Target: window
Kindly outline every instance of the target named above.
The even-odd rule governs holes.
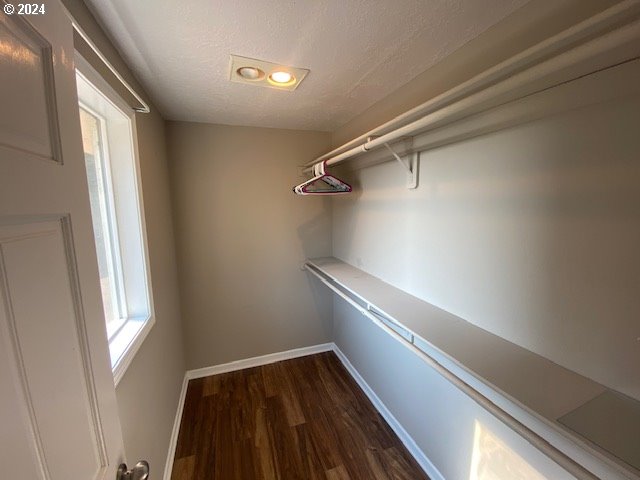
[[[77,56],[77,80],[80,120],[100,281],[112,369],[117,384],[154,322],[148,266],[145,232],[140,188],[133,112],[124,102],[82,58]]]
[[[118,255],[119,247],[113,208],[110,168],[108,162],[108,158],[104,153],[104,146],[102,140],[106,127],[103,119],[89,111],[81,105],[80,114],[85,162],[87,173],[91,205],[91,209],[98,261],[100,280],[108,337],[111,340],[124,324],[126,317],[123,287],[122,273]]]

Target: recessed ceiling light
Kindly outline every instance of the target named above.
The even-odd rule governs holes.
[[[288,72],[284,71],[275,71],[269,76],[269,80],[276,84],[285,85],[289,85],[295,83],[295,77]]]
[[[245,79],[250,80],[260,80],[264,78],[265,74],[262,70],[256,67],[252,67],[246,66],[247,67],[242,67],[236,70],[238,74]]]
[[[242,83],[255,86],[260,86],[279,90],[292,91],[296,89],[303,81],[309,72],[309,69],[299,68],[284,64],[273,63],[267,61],[234,55],[231,55],[230,64],[229,80],[233,82]]]

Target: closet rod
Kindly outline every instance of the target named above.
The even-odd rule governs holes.
[[[595,55],[599,52],[616,47],[638,36],[638,21],[598,37],[592,38],[640,14],[640,2],[636,0],[626,0],[508,59],[444,93],[402,114],[304,165],[307,174],[315,163],[326,160],[328,166],[337,164],[368,151],[406,136],[411,136],[435,124],[473,107],[477,107],[512,90],[532,83],[551,73],[570,66]],[[572,49],[558,53],[567,47]],[[583,44],[575,46],[586,40]]]
[[[600,480],[598,477],[511,415],[449,370],[432,357],[411,343],[373,314],[342,291],[339,287],[327,279],[309,263],[305,263],[304,267],[338,295],[406,348],[416,355],[442,376],[490,413],[521,436],[536,448],[573,476],[580,480]]]
[[[139,113],[150,113],[150,107],[127,81],[123,77],[113,65],[109,61],[84,31],[73,17],[67,9],[67,13],[71,19],[73,28],[87,45],[125,88],[143,107],[130,107],[135,111]]]

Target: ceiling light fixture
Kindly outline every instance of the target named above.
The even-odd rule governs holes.
[[[308,69],[300,68],[287,65],[274,63],[235,55],[230,55],[230,70],[229,81],[281,90],[292,91],[296,89],[309,73]]]
[[[256,67],[245,66],[237,69],[237,73],[244,79],[254,81],[263,79],[265,75],[264,71]]]
[[[294,76],[288,72],[284,71],[275,71],[269,75],[269,80],[274,83],[278,85],[292,85],[296,80]]]

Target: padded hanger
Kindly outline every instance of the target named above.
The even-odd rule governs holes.
[[[328,195],[349,193],[353,190],[349,184],[326,172],[326,160],[313,165],[313,178],[312,178],[292,188],[295,194],[302,195]]]

